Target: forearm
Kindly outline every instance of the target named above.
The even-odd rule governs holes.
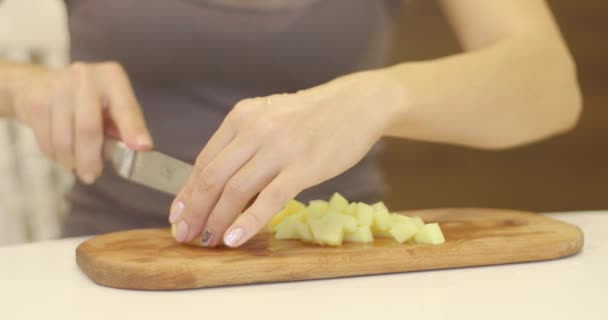
[[[581,107],[581,101],[574,64],[570,58],[565,47],[550,42],[521,36],[504,39],[482,49],[432,61],[405,63],[377,71],[378,75],[386,77],[398,83],[403,96],[398,107],[386,106],[393,113],[392,122],[386,131],[386,135],[405,138],[494,149],[514,146],[534,141],[568,130],[576,123]]]

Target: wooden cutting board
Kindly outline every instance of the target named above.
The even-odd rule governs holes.
[[[317,246],[291,240],[275,240],[268,234],[260,234],[240,249],[221,248],[211,249],[176,243],[170,235],[170,229],[145,229],[111,233],[95,237],[84,242],[77,249],[76,256],[77,264],[94,282],[109,287],[146,290],[171,290],[257,283],[279,282],[416,271],[513,263],[554,259],[572,255],[580,251],[583,245],[583,233],[578,227],[543,216],[531,213],[490,209],[438,209],[434,210],[402,212],[404,214],[421,216],[426,222],[439,222],[446,236],[446,244],[439,245],[398,244],[388,239],[378,239],[372,244],[347,244],[337,248]]]

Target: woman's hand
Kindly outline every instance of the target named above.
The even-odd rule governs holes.
[[[177,225],[176,239],[181,242],[190,242],[203,232],[203,245],[216,246],[223,240],[228,246],[235,247],[241,245],[253,236],[291,199],[303,190],[336,176],[350,168],[359,162],[381,136],[391,120],[396,105],[401,102],[401,91],[395,85],[368,72],[349,76],[309,90],[296,93],[243,100],[237,104],[197,158],[194,171],[186,185],[177,196],[171,208],[170,222]],[[247,204],[258,195],[248,208]]]
[[[21,73],[23,80],[14,94],[14,104],[12,113],[17,120],[32,129],[41,150],[48,158],[58,161],[66,168],[75,170],[80,179],[86,183],[93,183],[103,170],[102,149],[104,133],[118,136],[133,149],[144,150],[152,147],[152,141],[148,131],[139,105],[134,95],[126,73],[120,65],[115,63],[104,63],[94,64],[76,63],[63,70],[54,70],[33,66],[24,66]]]

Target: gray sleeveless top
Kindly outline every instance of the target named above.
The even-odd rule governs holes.
[[[243,98],[295,91],[326,82],[338,76],[355,71],[385,66],[389,53],[397,1],[348,0],[67,0],[72,60],[94,62],[109,60],[118,61],[124,66],[132,81],[135,92],[142,106],[157,149],[188,162],[192,162],[235,103]],[[77,183],[68,195],[72,210],[64,222],[64,236],[92,234],[131,228],[167,226],[168,209],[173,197],[122,180],[108,168],[94,185],[87,186]],[[326,198],[337,190],[352,200],[373,201],[380,199],[384,189],[382,177],[376,166],[378,145],[358,165],[336,178],[302,192],[297,198],[303,201]]]

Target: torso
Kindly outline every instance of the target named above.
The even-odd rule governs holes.
[[[326,82],[340,75],[360,70],[381,67],[387,63],[392,36],[392,26],[397,4],[393,1],[345,0],[294,0],[274,1],[252,0],[67,0],[73,61],[118,61],[124,66],[132,80],[135,92],[142,106],[157,149],[191,163],[234,104],[243,98],[295,91]],[[106,169],[100,180],[93,186],[76,185],[69,196],[72,204],[72,213],[66,221],[64,234],[68,236],[104,232],[139,227],[165,226],[171,197],[122,180]],[[339,177],[299,194],[299,199],[326,198],[336,190],[353,199],[373,200],[382,196],[383,180],[375,165],[375,150],[359,164]]]

